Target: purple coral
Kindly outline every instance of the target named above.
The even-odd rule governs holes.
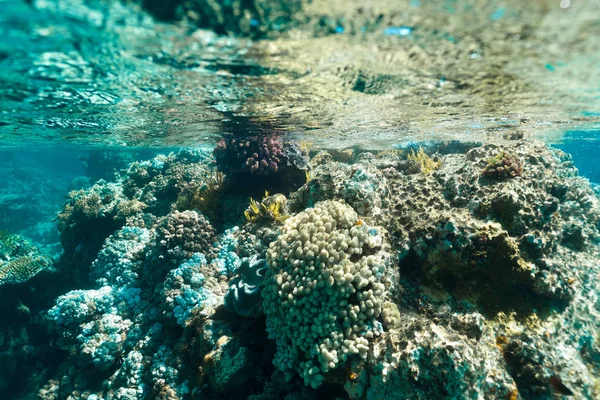
[[[488,160],[486,165],[482,171],[482,175],[495,180],[503,180],[516,177],[521,175],[523,170],[522,164],[516,156],[505,151],[502,151],[497,155]]]
[[[267,175],[271,173],[277,173],[280,169],[286,159],[284,152],[284,143],[275,135],[243,139],[235,138],[229,138],[220,140],[214,150],[214,154],[217,161],[217,165],[220,170],[227,172],[241,172],[245,171],[255,174]]]

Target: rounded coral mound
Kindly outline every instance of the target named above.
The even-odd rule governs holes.
[[[367,226],[350,206],[338,201],[325,201],[288,219],[277,241],[272,243],[267,253],[268,268],[263,293],[268,335],[277,342],[277,352],[274,363],[279,369],[287,372],[294,370],[301,374],[306,384],[316,388],[323,382],[325,373],[342,365],[352,357],[367,359],[370,341],[384,331],[380,319],[383,304],[389,292],[386,287],[392,283],[389,274],[390,259],[382,229]]]

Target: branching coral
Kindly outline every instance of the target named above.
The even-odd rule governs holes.
[[[441,165],[441,161],[437,161],[432,158],[424,152],[423,148],[420,147],[418,153],[413,150],[407,155],[407,160],[415,162],[423,173],[428,174],[440,168]]]
[[[523,171],[522,164],[516,156],[506,151],[500,151],[497,155],[487,160],[487,163],[482,172],[482,175],[489,178],[497,180],[503,180],[517,177],[521,175]]]
[[[288,168],[306,170],[308,167],[306,156],[295,142],[286,142],[276,135],[269,136],[263,136],[244,138],[226,138],[218,142],[213,152],[216,160],[218,169],[225,172],[248,172],[252,174],[262,175],[277,174]]]
[[[252,173],[269,175],[270,172],[277,173],[284,159],[283,148],[283,143],[275,136],[268,137],[260,137],[249,139],[222,139],[217,145],[214,151],[215,158],[220,169],[226,171],[246,170]]]

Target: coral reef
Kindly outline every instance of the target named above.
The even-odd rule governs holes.
[[[213,152],[218,170],[226,173],[229,185],[248,191],[253,186],[276,193],[285,193],[295,190],[306,181],[306,172],[310,168],[306,156],[301,150],[298,144],[291,141],[287,141],[276,135],[265,135],[267,136],[241,137],[228,137],[218,142]]]
[[[221,139],[215,148],[214,153],[219,169],[226,172],[237,171],[248,171],[252,173],[267,175],[271,173],[277,173],[284,164],[284,145],[282,141],[276,137],[267,137],[265,136],[246,140],[233,138],[229,139]]]
[[[198,210],[209,217],[215,224],[221,222],[221,218],[219,205],[224,200],[223,187],[223,174],[219,172],[215,172],[213,176],[203,180],[193,180],[186,185],[177,199],[175,206],[178,210]]]
[[[522,398],[571,394],[585,398],[597,396],[596,382],[597,366],[586,353],[593,350],[600,325],[595,314],[577,311],[590,307],[597,295],[599,282],[594,276],[594,261],[599,255],[598,198],[585,179],[578,178],[569,156],[540,144],[518,142],[505,146],[490,145],[445,150],[438,170],[425,172],[391,153],[376,157],[361,156],[350,166],[325,159],[315,170],[311,181],[291,196],[291,209],[298,209],[327,198],[343,199],[372,219],[384,214],[383,226],[387,228],[400,260],[401,282],[400,313],[389,319],[387,344],[376,348],[380,361],[379,367],[355,368],[355,379],[344,384],[351,398],[393,398],[395,393],[414,398],[476,397],[497,398]],[[503,163],[502,175],[483,174],[492,159]],[[361,185],[354,184],[358,171],[368,171],[377,178]],[[582,327],[575,332],[558,322],[562,319]],[[498,346],[498,336],[508,343],[524,343]],[[574,336],[576,341],[589,344],[570,347]],[[538,355],[527,356],[528,349],[537,349]],[[555,349],[569,347],[568,355]],[[577,379],[563,371],[576,371]],[[432,363],[437,365],[435,372],[428,365]],[[475,360],[485,360],[484,367]]]
[[[250,198],[250,203],[248,208],[244,213],[246,220],[253,223],[260,222],[264,222],[271,223],[276,221],[279,222],[283,222],[289,216],[286,211],[287,201],[284,195],[280,194],[269,196],[269,192],[265,192],[265,196],[261,202],[256,201]]]
[[[505,151],[500,151],[497,155],[489,159],[488,160],[486,165],[482,171],[482,175],[491,179],[501,180],[516,177],[521,175],[523,171],[523,167],[517,157]]]
[[[93,264],[91,276],[95,279],[95,289],[72,291],[58,298],[54,307],[48,311],[49,324],[59,337],[57,342],[62,348],[74,350],[65,367],[72,365],[82,365],[107,374],[105,386],[99,388],[86,376],[82,375],[67,384],[61,383],[58,398],[87,389],[101,398],[111,395],[129,398],[146,398],[153,391],[167,391],[175,399],[188,392],[186,380],[181,378],[179,371],[183,365],[174,351],[182,332],[175,326],[185,327],[192,316],[221,302],[227,285],[220,280],[221,274],[216,263],[209,264],[202,252],[208,252],[214,245],[208,240],[193,242],[193,231],[187,232],[185,227],[175,227],[176,234],[190,233],[193,246],[187,246],[184,241],[177,241],[177,235],[169,235],[168,225],[183,213],[176,212],[160,219],[142,218],[129,220],[126,225],[108,238]],[[193,215],[192,221],[198,222],[198,215]],[[168,252],[166,246],[171,246]]]
[[[66,252],[52,277],[69,277],[67,266],[78,260],[89,260],[87,266],[77,265],[81,280],[55,286],[53,306],[33,309],[16,301],[10,306],[15,320],[0,330],[0,358],[8,368],[2,376],[15,377],[35,364],[15,361],[31,348],[35,355],[50,354],[53,361],[39,361],[39,375],[29,381],[41,399],[250,399],[254,400],[342,398],[361,400],[391,399],[484,398],[489,399],[598,398],[600,320],[596,305],[600,291],[597,262],[600,257],[600,199],[586,180],[579,177],[568,155],[538,143],[515,141],[505,145],[439,146],[433,156],[415,153],[412,160],[399,152],[361,153],[342,163],[322,152],[317,154],[311,179],[287,198],[280,193],[253,202],[243,215],[250,194],[233,196],[221,186],[219,211],[233,214],[215,223],[210,214],[190,205],[188,193],[201,193],[215,177],[208,152],[185,151],[129,166],[111,182],[102,182],[71,195],[59,219]],[[30,347],[33,319],[51,334],[53,346],[46,354],[40,340]],[[507,171],[506,154],[519,173],[482,172],[497,159]],[[0,241],[5,253],[28,255],[6,234]],[[24,284],[0,286],[2,291],[36,282],[37,275]],[[8,381],[0,377],[0,394]]]
[[[194,253],[201,252],[208,252],[212,250],[212,244],[216,241],[214,229],[208,220],[201,214],[195,211],[174,211],[157,221],[156,234],[153,245],[148,252],[147,256],[151,263],[156,266],[149,272],[161,279],[163,276],[161,272],[165,269],[169,269],[176,265],[191,258]]]
[[[63,209],[58,215],[58,226],[64,253],[62,259],[66,274],[74,275],[77,282],[86,282],[89,267],[106,238],[125,224],[126,218],[145,212],[157,217],[166,215],[175,208],[174,204],[184,191],[189,193],[191,185],[195,187],[210,180],[214,174],[209,167],[210,152],[200,149],[194,149],[158,156],[148,161],[131,163],[127,169],[120,172],[114,182],[100,181],[89,188],[71,192]]]
[[[56,273],[53,256],[44,253],[20,235],[14,235],[0,230],[0,398],[10,398],[21,389],[40,384],[40,376],[31,372],[51,367],[61,362],[63,358],[57,349],[48,346],[49,339],[45,332],[45,327],[35,320],[40,312],[44,313],[53,300],[60,292],[60,279]]]
[[[381,217],[389,195],[389,190],[382,172],[370,162],[372,157],[365,153],[362,157],[364,162],[353,164],[331,161],[322,163],[313,170],[311,178],[304,186],[290,196],[290,209],[299,211],[307,207],[311,207],[318,202],[332,198],[345,200],[359,215],[376,219]],[[316,157],[323,159],[324,154],[320,153]]]
[[[424,173],[430,173],[438,169],[439,169],[441,162],[433,159],[425,153],[425,152],[421,146],[416,153],[413,149],[407,156],[407,160],[415,163],[419,166],[419,170]]]

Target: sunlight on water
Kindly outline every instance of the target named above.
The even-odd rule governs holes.
[[[189,145],[211,141],[224,132],[279,131],[329,147],[358,145],[365,148],[382,148],[398,142],[433,139],[498,140],[506,130],[518,129],[528,136],[558,141],[564,130],[598,128],[600,108],[599,44],[589,32],[597,31],[597,3],[581,1],[562,8],[553,2],[394,2],[371,2],[368,8],[346,1],[314,1],[293,15],[289,29],[258,40],[220,36],[208,30],[197,30],[188,14],[185,24],[158,23],[142,10],[111,1],[99,2],[37,0],[30,6],[18,0],[2,0],[0,28],[4,41],[0,48],[0,106],[0,135],[4,143],[26,136],[32,140],[58,140],[140,146]],[[254,20],[246,29],[261,29],[265,22]],[[245,29],[225,22],[222,29]]]

